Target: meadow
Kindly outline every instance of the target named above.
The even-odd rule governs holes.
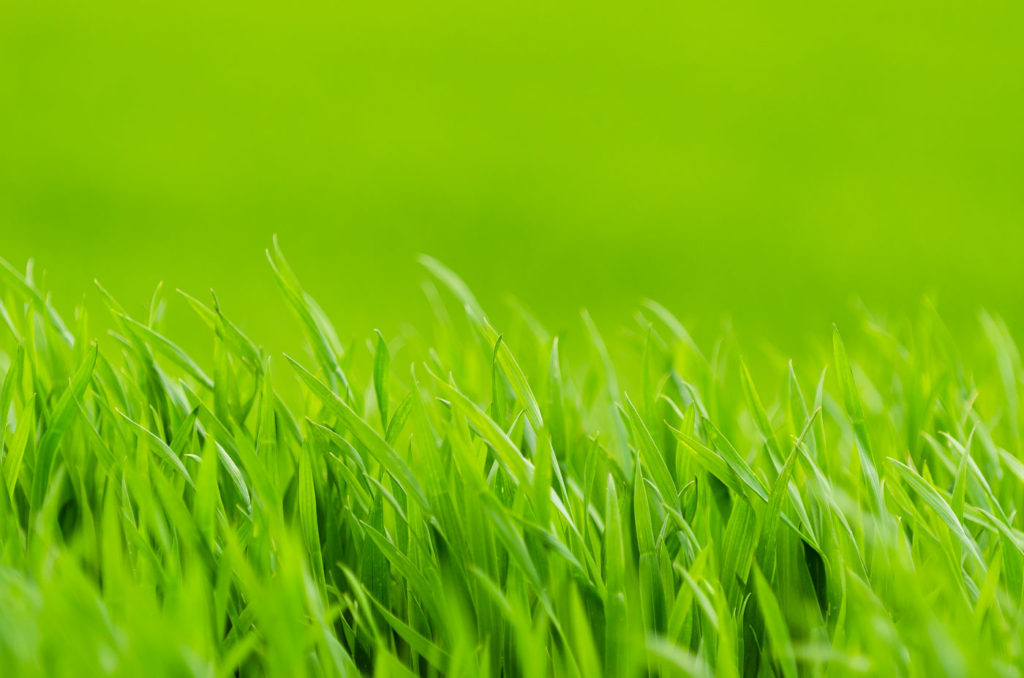
[[[690,0],[556,1],[145,0],[3,0],[0,16],[0,677],[17,676],[716,676],[1021,676],[1024,626],[1024,452],[1021,435],[1024,217],[1024,4],[1017,0],[703,3]]]
[[[434,258],[421,259],[433,320],[428,327],[388,337],[378,332],[343,345],[331,321],[304,288],[275,243],[267,260],[290,312],[278,319],[301,327],[306,349],[292,356],[268,353],[225,314],[216,298],[178,293],[208,330],[212,357],[196,361],[163,332],[168,291],[157,290],[145,315],[133,316],[97,282],[105,314],[62,317],[32,274],[1,262],[0,429],[0,668],[4,675],[387,676],[578,676],[1021,675],[1024,545],[1018,511],[1024,497],[1019,354],[1005,322],[984,313],[976,328],[986,350],[964,353],[932,307],[924,305],[912,322],[890,325],[866,314],[854,330],[815,338],[822,350],[756,381],[730,338],[700,347],[667,307],[644,301],[629,332],[632,355],[609,350],[602,330],[585,311],[575,332],[554,336],[526,312],[505,328],[495,328],[464,281]],[[276,390],[281,378],[298,385],[293,393]]]

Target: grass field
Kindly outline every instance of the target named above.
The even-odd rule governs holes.
[[[1024,454],[1019,393],[1024,372],[1014,340],[1024,338],[1024,3],[1019,1],[869,0],[849,3],[549,0],[486,1],[0,0],[0,258],[0,393],[0,678],[27,676],[564,676],[1020,676],[1024,668]]]
[[[162,675],[594,676],[1019,675],[1024,665],[1024,536],[1018,512],[1024,499],[1019,354],[1004,322],[986,313],[965,332],[978,340],[959,347],[930,305],[895,325],[864,314],[858,323],[807,340],[819,348],[794,361],[762,359],[752,378],[732,336],[699,347],[667,308],[647,301],[624,332],[628,349],[609,351],[601,328],[585,312],[571,330],[554,336],[528,314],[493,328],[474,295],[455,274],[431,258],[421,260],[433,322],[389,336],[374,333],[343,345],[327,316],[303,288],[275,244],[269,265],[291,313],[273,319],[300,328],[307,348],[291,357],[267,352],[227,317],[214,296],[181,297],[206,327],[211,357],[195,361],[163,331],[169,291],[158,291],[146,313],[132,316],[100,286],[88,292],[106,311],[62,317],[28,270],[0,268],[0,674],[7,676]]]

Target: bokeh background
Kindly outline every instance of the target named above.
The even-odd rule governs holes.
[[[270,347],[296,337],[262,253],[273,233],[346,338],[427,319],[416,253],[428,252],[458,271],[498,317],[506,291],[515,294],[554,330],[575,329],[582,305],[604,324],[627,322],[639,298],[651,295],[677,312],[700,337],[713,337],[728,318],[739,334],[795,350],[803,336],[828,337],[829,322],[848,318],[855,298],[888,315],[907,314],[929,293],[957,329],[974,326],[978,307],[994,308],[1020,329],[1024,315],[1024,2],[648,2],[293,2],[4,0],[0,5],[0,255],[19,265],[35,256],[60,309],[95,300],[90,281],[96,276],[128,307],[142,309],[158,280],[200,295],[213,286],[233,319]],[[179,335],[199,331],[184,303],[172,300],[171,319]]]

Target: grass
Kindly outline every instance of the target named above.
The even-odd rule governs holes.
[[[930,308],[898,330],[866,317],[849,352],[837,330],[824,351],[789,365],[767,359],[751,375],[731,339],[700,349],[668,310],[646,302],[629,334],[635,355],[611,351],[586,313],[578,332],[555,338],[526,314],[507,335],[492,327],[470,290],[442,264],[424,258],[436,323],[429,334],[376,335],[346,347],[274,245],[270,266],[309,343],[304,356],[270,356],[232,322],[216,302],[185,297],[212,333],[213,359],[201,365],[161,333],[165,304],[160,290],[144,317],[133,317],[100,287],[110,319],[61,318],[29,271],[0,267],[0,470],[0,675],[159,675],[596,676],[1019,675],[1024,663],[1024,536],[1017,511],[1024,500],[1019,355],[1004,324],[983,313],[978,331],[986,352],[962,352]]]

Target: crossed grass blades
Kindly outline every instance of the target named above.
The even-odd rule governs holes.
[[[572,369],[555,338],[525,314],[512,338],[497,333],[464,283],[434,260],[423,260],[434,281],[425,287],[438,319],[432,337],[374,338],[343,350],[330,321],[301,286],[275,245],[268,257],[282,291],[309,339],[309,356],[272,359],[213,303],[186,298],[214,335],[213,361],[201,366],[161,332],[162,298],[156,295],[147,317],[134,318],[100,287],[112,320],[102,351],[81,309],[68,325],[27,273],[3,264],[0,533],[0,668],[1,675],[390,676],[577,676],[1020,675],[1024,541],[1017,512],[1024,496],[1019,404],[1020,358],[1004,325],[990,316],[981,317],[995,368],[973,377],[935,315],[926,309],[914,330],[893,336],[877,325],[864,335],[866,363],[852,364],[837,333],[827,370],[802,381],[794,368],[759,390],[727,341],[703,354],[668,310],[649,302],[639,315],[634,366],[626,376],[585,313]],[[283,398],[272,385],[286,378],[300,381],[303,396]]]

